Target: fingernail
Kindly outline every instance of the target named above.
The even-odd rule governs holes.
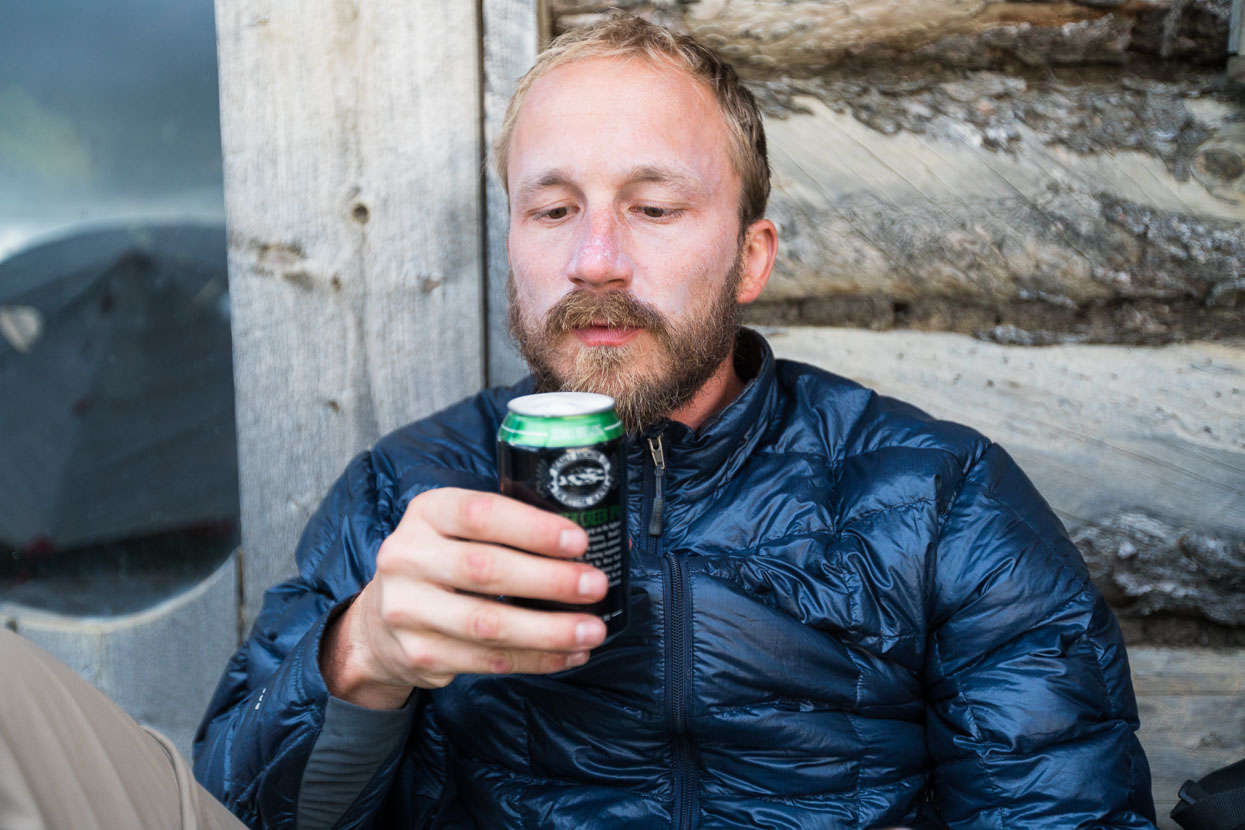
[[[579,622],[576,627],[576,642],[581,645],[594,644],[600,640],[602,635],[602,624],[598,622]]]
[[[589,653],[585,651],[583,652],[576,652],[569,655],[566,662],[568,667],[576,667],[584,665],[589,660]]]
[[[598,571],[585,571],[579,578],[577,587],[578,593],[582,596],[593,596],[597,595],[606,587],[604,574]]]
[[[579,544],[582,540],[583,532],[579,530],[565,529],[560,533],[559,542],[559,547],[564,552],[569,553],[578,551],[583,546]]]

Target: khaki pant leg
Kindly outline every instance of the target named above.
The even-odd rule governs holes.
[[[0,829],[19,830],[235,830],[244,826],[194,781],[186,764],[167,739],[148,732],[66,666],[9,630],[0,629]]]

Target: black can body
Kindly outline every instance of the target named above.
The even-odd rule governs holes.
[[[520,606],[543,610],[582,612],[599,616],[607,626],[607,640],[623,630],[627,624],[629,599],[629,557],[625,503],[625,470],[622,457],[622,439],[615,439],[580,447],[524,447],[498,440],[498,465],[502,493],[515,499],[564,516],[585,529],[589,540],[588,549],[580,560],[603,571],[610,582],[607,594],[599,603],[580,605],[513,597],[507,600]]]

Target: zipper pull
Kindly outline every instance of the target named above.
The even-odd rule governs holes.
[[[648,532],[650,536],[660,536],[662,529],[662,519],[664,508],[663,486],[665,469],[665,465],[662,436],[659,432],[655,443],[652,437],[647,439],[654,463],[655,491],[652,512]]]

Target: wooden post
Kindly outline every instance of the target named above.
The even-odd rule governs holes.
[[[503,121],[506,107],[518,81],[532,64],[547,35],[549,15],[543,0],[483,0],[482,11],[484,53],[484,135],[486,152],[490,149]],[[505,244],[509,218],[507,198],[490,156],[485,179],[487,230],[486,246],[487,292],[487,378],[490,385],[513,383],[527,373],[527,368],[508,333],[505,288],[508,266]]]
[[[292,551],[306,520],[349,459],[382,434],[477,390],[484,383],[482,217],[481,32],[476,3],[389,0],[216,0],[242,504],[243,622],[249,628],[266,587],[293,573]]]

